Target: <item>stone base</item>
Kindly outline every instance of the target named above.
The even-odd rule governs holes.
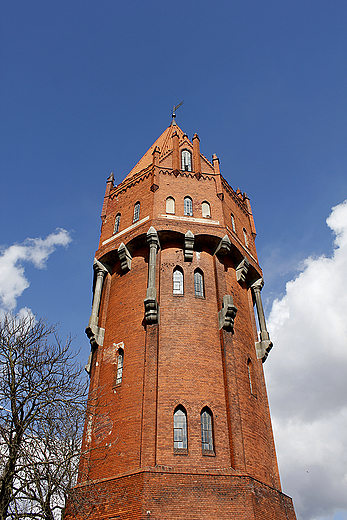
[[[292,500],[282,493],[248,476],[230,475],[228,471],[202,472],[178,472],[169,468],[155,467],[111,479],[92,483],[79,484],[72,492],[64,518],[66,520],[81,520],[85,518],[89,520],[246,520],[296,520]]]

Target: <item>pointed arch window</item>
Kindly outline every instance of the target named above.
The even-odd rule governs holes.
[[[202,217],[205,218],[210,218],[211,216],[211,212],[210,205],[207,201],[203,201],[205,202],[202,202]]]
[[[181,169],[184,171],[192,171],[192,157],[191,153],[187,150],[183,150],[181,154],[181,161],[182,165]]]
[[[186,411],[183,406],[179,405],[175,410],[174,415],[174,451],[187,451],[187,415]]]
[[[213,453],[214,451],[213,438],[213,424],[212,413],[210,409],[206,407],[202,410],[201,415],[201,434],[202,450],[204,454],[204,452]]]
[[[120,223],[121,215],[119,212],[116,216],[115,221],[114,229],[113,233],[115,234],[119,232]]]
[[[243,228],[243,232],[244,238],[245,246],[248,247],[248,238],[247,233],[245,228]]]
[[[236,233],[236,228],[234,215],[231,212],[231,223],[233,232]]]
[[[137,222],[139,220],[140,212],[140,203],[139,201],[135,203],[134,210],[134,214],[133,223]]]
[[[169,214],[175,214],[175,199],[172,197],[167,197],[166,202],[166,213]]]
[[[204,298],[204,279],[202,271],[200,269],[196,269],[194,272],[194,280],[195,296],[197,297]]]
[[[124,357],[124,350],[121,348],[120,347],[118,351],[117,364],[116,381],[116,385],[117,385],[121,384],[123,375]]]
[[[193,216],[193,210],[192,199],[188,196],[187,195],[184,199],[184,215],[189,216]]]
[[[176,267],[173,272],[173,294],[176,295],[183,295],[184,293],[184,280],[182,268]]]

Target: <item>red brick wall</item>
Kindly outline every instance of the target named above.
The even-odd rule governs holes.
[[[241,193],[236,193],[223,181],[223,197],[217,197],[217,174],[203,174],[199,179],[192,173],[182,172],[176,176],[170,169],[156,170],[156,189],[151,190],[152,179],[149,171],[112,189],[96,257],[112,268],[105,281],[98,324],[105,329],[104,344],[94,353],[91,377],[91,395],[93,407],[84,442],[86,454],[81,465],[80,481],[108,479],[96,486],[98,499],[103,498],[89,518],[204,519],[295,519],[290,500],[280,493],[280,484],[261,360],[256,360],[255,343],[257,336],[250,284],[262,275],[257,259],[247,206]],[[146,296],[149,249],[145,234],[151,225],[156,229],[161,243],[156,265],[156,287],[160,318],[158,324],[147,325],[144,318],[144,300]],[[173,447],[173,413],[178,404],[186,408],[188,424],[188,449],[186,453],[175,453]],[[214,454],[207,455],[202,452],[200,412],[206,405],[213,412]],[[219,330],[218,315],[226,294],[232,295],[237,309],[234,332]],[[123,241],[132,255],[131,271],[121,271],[117,249]],[[235,267],[245,255],[251,263],[246,283],[237,283]],[[184,260],[184,236],[189,229],[196,236],[192,262]],[[184,272],[184,295],[174,295],[172,276],[176,265]],[[205,298],[195,297],[193,272],[197,267],[204,273]],[[125,350],[122,385],[115,385],[118,349]],[[219,240],[227,234],[233,246],[226,256],[214,255]],[[141,204],[140,221],[148,216],[146,222],[133,225],[133,209],[138,200]],[[190,196],[193,201],[193,217],[184,216],[184,196]],[[165,214],[167,196],[175,197],[175,216]],[[211,218],[202,219],[201,203],[208,200],[211,207]],[[119,234],[113,236],[114,220],[117,213],[122,213]],[[251,362],[253,392],[251,392],[247,362]],[[236,234],[232,232],[230,212],[235,216]],[[249,248],[244,245],[243,228],[247,230]],[[84,498],[88,492],[82,485],[80,491]],[[129,472],[138,474],[121,476]]]
[[[232,519],[243,520],[295,520],[295,514],[290,498],[276,490],[248,477],[219,474],[215,471],[210,474],[194,472],[175,473],[159,468],[155,470],[124,476],[110,480],[78,487],[75,491],[66,515],[66,520],[75,519],[81,520],[87,517],[91,520],[176,520],[180,518],[186,520],[228,520]]]

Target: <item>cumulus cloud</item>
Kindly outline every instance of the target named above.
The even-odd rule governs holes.
[[[347,200],[334,208],[326,222],[335,235],[334,250],[331,257],[321,256],[307,258],[299,275],[287,283],[285,297],[274,301],[268,322],[268,327],[275,347],[271,353],[265,367],[283,488],[284,492],[293,497],[298,516],[303,520],[314,520],[329,518],[338,510],[347,510],[347,208]]]
[[[27,239],[21,244],[15,244],[3,250],[0,255],[0,302],[2,311],[8,311],[12,310],[16,307],[17,299],[30,284],[25,275],[25,271],[23,264],[26,262],[32,263],[36,268],[43,269],[46,267],[46,263],[49,257],[55,250],[59,246],[67,246],[72,239],[66,230],[58,228],[44,239],[41,238]]]

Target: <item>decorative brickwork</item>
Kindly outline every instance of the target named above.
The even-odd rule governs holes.
[[[69,500],[66,519],[223,520],[296,520],[291,499],[282,493],[280,483],[262,366],[272,345],[267,331],[261,300],[262,272],[258,264],[254,241],[255,229],[249,198],[239,190],[235,192],[221,176],[217,156],[210,163],[200,152],[199,137],[195,134],[192,143],[174,122],[157,140],[120,185],[113,186],[113,175],[108,179],[103,208],[101,236],[96,256],[96,298],[88,331],[92,348],[90,362],[90,408],[86,422],[78,484]],[[182,409],[184,419],[174,421],[174,412]],[[140,210],[134,223],[134,205],[140,202]],[[122,377],[119,377],[119,351],[122,357]],[[255,311],[258,318],[261,334],[258,338]],[[245,245],[244,230],[249,241]]]

